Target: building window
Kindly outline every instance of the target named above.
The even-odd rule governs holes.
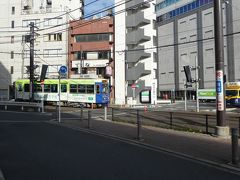
[[[11,21],[11,28],[14,28],[14,21]]]
[[[15,67],[11,66],[11,74],[15,73],[14,72],[14,68]]]
[[[173,10],[162,15],[157,17],[157,22],[161,22],[167,20],[171,18],[182,14],[196,9],[207,4],[209,4],[213,2],[213,0],[196,0],[190,3]],[[157,3],[155,10],[158,11],[161,9],[179,1],[180,0],[166,0],[162,2],[158,4]]]
[[[62,55],[62,49],[44,49],[43,53],[43,57],[61,57]]]
[[[46,27],[50,26],[54,26],[62,24],[62,18],[45,18],[44,21],[44,26]]]
[[[153,52],[153,61],[156,62],[157,62],[158,59],[157,54],[156,52]]]
[[[110,39],[110,34],[104,33],[102,34],[92,34],[80,35],[76,35],[75,37],[75,41],[78,42],[89,42],[104,41],[109,41]]]
[[[157,79],[157,74],[158,70],[156,69],[154,69],[154,79]]]
[[[88,59],[87,58],[87,52],[83,52],[79,51],[78,52],[74,52],[74,60]],[[82,57],[81,55],[82,53]]]
[[[29,59],[30,57],[30,50],[24,50],[24,57],[25,59]],[[34,51],[34,58],[39,58],[38,53],[37,52],[41,51],[36,49]]]
[[[14,43],[14,36],[11,36],[11,43]]]
[[[57,33],[53,34],[45,34],[44,36],[44,40],[45,42],[58,41],[62,41],[62,33]]]
[[[12,10],[12,15],[16,14],[15,13],[15,7],[13,5]]]
[[[158,42],[157,41],[157,37],[155,36],[153,36],[153,46],[157,46]]]
[[[98,59],[109,59],[110,57],[110,51],[102,51],[98,52]]]
[[[37,28],[39,25],[40,19],[29,19],[27,20],[23,20],[22,23],[22,27],[29,27],[29,26],[32,21]]]
[[[11,59],[14,59],[14,51],[11,51]]]

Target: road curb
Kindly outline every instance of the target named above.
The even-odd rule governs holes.
[[[0,180],[5,180],[2,170],[0,168]]]
[[[113,135],[105,134],[107,133],[102,133],[92,129],[86,129],[84,128],[71,126],[63,124],[59,124],[55,122],[47,122],[50,124],[56,125],[58,126],[67,128],[83,132],[91,134],[96,135],[103,137],[108,138],[133,145],[145,148],[151,150],[168,154],[169,155],[184,159],[194,162],[197,162],[201,164],[207,165],[207,166],[223,170],[223,171],[230,172],[234,174],[240,175],[240,168],[235,167],[229,163],[225,164],[221,164],[216,162],[200,158],[175,151],[160,147],[148,144],[141,141],[128,139],[121,137]]]

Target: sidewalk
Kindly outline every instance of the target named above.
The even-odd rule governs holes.
[[[212,162],[216,163],[220,165],[228,165],[231,161],[231,139],[220,139],[209,135],[194,133],[178,131],[153,127],[147,127],[143,126],[141,132],[143,140],[139,143],[152,147],[168,152],[173,153],[187,157],[197,160],[208,162]],[[133,124],[120,123],[120,122],[105,121],[100,119],[96,120],[91,120],[91,132],[95,132],[107,135],[138,142],[137,137],[137,126]],[[87,129],[88,123],[86,119],[82,121],[78,120],[69,120],[65,119],[61,125],[71,128],[76,129]]]

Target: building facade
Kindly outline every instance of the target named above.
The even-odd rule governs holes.
[[[156,53],[156,49],[152,49],[146,50],[150,47],[154,46],[156,42],[156,31],[154,27],[155,21],[155,14],[154,10],[155,6],[154,1],[133,0],[125,3],[125,9],[124,15],[115,16],[115,22],[116,30],[119,28],[123,30],[117,34],[116,32],[116,46],[122,42],[121,48],[126,47],[123,49],[116,48],[116,63],[119,61],[125,60],[125,65],[124,69],[117,69],[116,65],[116,80],[118,75],[122,77],[122,72],[126,71],[125,72],[125,103],[130,105],[133,104],[140,104],[140,92],[144,90],[150,90],[150,98],[152,104],[156,103],[157,98],[156,94],[157,82],[156,71],[157,73]],[[120,1],[115,1],[115,4],[122,2]],[[125,20],[121,19],[125,16]],[[122,40],[123,37],[126,40]],[[123,53],[125,57],[123,59]],[[121,68],[123,68],[121,63]],[[121,86],[123,85],[121,82]]]
[[[35,76],[37,79],[41,71],[41,65],[44,64],[50,65],[48,67],[47,75],[49,78],[56,77],[58,70],[61,65],[67,65],[68,35],[69,20],[82,18],[83,12],[83,0],[2,0],[0,3],[0,60],[0,96],[4,99],[9,99],[9,94],[10,88],[14,81],[20,78],[29,78],[29,72],[28,72],[30,61],[30,45],[25,37],[30,34],[30,22],[33,22],[35,26],[34,57]]]
[[[214,33],[214,19],[213,0],[157,0],[156,6],[158,43],[158,67],[159,71],[158,76],[158,95],[162,97],[165,93],[170,95],[170,91],[175,91],[177,96],[183,96],[184,86],[186,78],[182,67],[188,65],[193,67],[192,74],[193,80],[195,77],[195,67],[199,67],[198,76],[200,80],[199,83],[200,88],[215,88],[215,56]],[[240,12],[239,14],[240,4],[238,0],[230,0],[226,1],[223,1],[222,8],[223,12],[224,48],[224,63],[226,79],[228,81],[240,81],[240,75],[239,68],[240,66],[240,54],[238,50],[239,48],[240,34],[239,35],[240,27]],[[187,88],[194,93],[196,87]]]
[[[83,20],[73,21],[70,23],[69,40],[69,56],[68,61],[69,73],[69,77],[78,77],[83,76],[81,77],[87,76],[96,77],[109,78],[112,88],[112,93],[111,97],[114,98],[114,58],[113,51],[114,43],[113,34],[114,30],[113,23],[113,17],[106,17],[104,18],[95,19],[89,20]]]

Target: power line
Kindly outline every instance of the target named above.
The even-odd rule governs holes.
[[[114,51],[118,53],[128,52],[141,51],[155,49],[170,47],[175,46],[179,46],[183,45],[188,44],[199,42],[202,42],[212,40],[215,38],[213,37],[209,38],[207,38],[191,41],[179,43],[170,44],[166,45],[150,47],[146,48],[138,49],[125,50],[117,51]],[[224,37],[232,36],[240,34],[240,31],[239,31],[237,32],[236,32],[224,35]],[[71,53],[59,53],[57,54],[50,54],[53,55],[68,55]],[[11,54],[11,52],[0,52],[0,54]],[[22,55],[27,53],[16,53],[14,52],[13,54]],[[43,54],[39,54],[39,53],[36,55],[45,55]],[[97,48],[96,50],[98,50]]]
[[[140,6],[144,4],[146,4],[154,0],[148,0],[143,2],[142,2],[128,8],[126,8],[117,12],[114,13],[114,16],[118,14],[122,13],[130,9],[132,9]],[[72,29],[76,29],[76,28],[84,26],[101,20],[101,18],[95,20],[85,22],[83,23],[79,23],[76,25],[71,27]],[[107,9],[105,7],[102,11],[92,14],[94,15],[89,16],[91,17],[98,14],[102,12],[107,12],[105,11],[110,10],[117,7],[127,3],[133,0],[129,0],[125,2],[112,7]],[[54,33],[65,32],[69,30],[69,28],[65,28],[65,29],[54,31],[53,31],[49,33]],[[107,17],[109,16],[107,15],[103,16],[102,18]],[[86,18],[88,18],[87,16]],[[53,28],[52,26],[51,28]]]
[[[54,19],[60,17],[61,17],[67,14],[75,11],[86,7],[98,1],[101,1],[99,0],[95,0],[85,5],[74,9],[66,12],[57,16],[53,17],[37,23],[35,24],[41,24],[50,20],[50,19]],[[0,29],[9,29],[13,27],[11,27],[0,27]],[[15,26],[15,28],[22,28],[22,26]],[[19,31],[15,31],[13,32],[17,32]],[[0,32],[2,32],[1,30]]]
[[[60,17],[61,17],[68,14],[69,13],[76,11],[76,10],[84,8],[98,1],[101,1],[99,0],[95,0],[83,6],[72,10],[60,15],[53,17],[43,21],[37,23],[35,24],[39,24],[49,21],[50,19],[54,19]]]
[[[117,7],[127,3],[133,0],[130,0],[126,1],[120,4],[113,6],[107,6],[111,8],[105,8],[107,7],[100,9],[102,11],[96,11],[90,15],[84,18],[85,19],[89,18],[100,13],[105,12],[109,10],[113,9]],[[60,25],[50,26],[52,27],[36,30],[39,31],[37,32],[42,31],[55,28],[65,25],[70,24],[70,22],[65,22],[67,23],[58,24]],[[73,27],[74,30],[75,28],[87,25],[90,23],[97,21],[98,21],[102,20],[100,18],[90,22],[82,23]],[[135,5],[128,8],[129,9],[140,6],[140,5],[148,3],[154,0],[148,0],[146,1],[145,1]],[[66,29],[60,30],[49,32],[47,34],[62,32],[66,32],[68,29],[69,28],[64,28]],[[114,13],[114,15],[125,12],[128,9],[122,9],[124,10],[120,10],[119,13]],[[105,16],[101,17],[103,18],[109,16],[107,15]],[[23,32],[30,32],[28,31],[20,31]],[[13,31],[16,32],[18,31]]]
[[[105,12],[109,10],[111,10],[117,7],[127,3],[133,0],[129,0],[125,2],[125,0],[123,3],[113,6],[108,6],[106,9],[106,7],[92,13],[88,16],[85,17],[81,20],[84,20],[88,18],[92,17],[101,13]],[[72,22],[65,22],[67,23],[63,23],[58,25],[52,26],[47,28],[39,29],[38,32],[41,31],[42,31],[46,30],[51,29],[65,25],[67,25],[71,23]],[[64,32],[68,30],[68,28],[64,28],[66,29],[50,32],[51,33],[60,32]],[[152,0],[147,0],[149,1],[145,1],[144,3],[149,2],[154,1]],[[140,3],[137,5],[142,5],[143,3]],[[104,16],[102,17],[107,17],[108,15]],[[138,6],[136,5],[132,7]],[[83,24],[85,23],[81,24],[81,25],[85,25]]]

